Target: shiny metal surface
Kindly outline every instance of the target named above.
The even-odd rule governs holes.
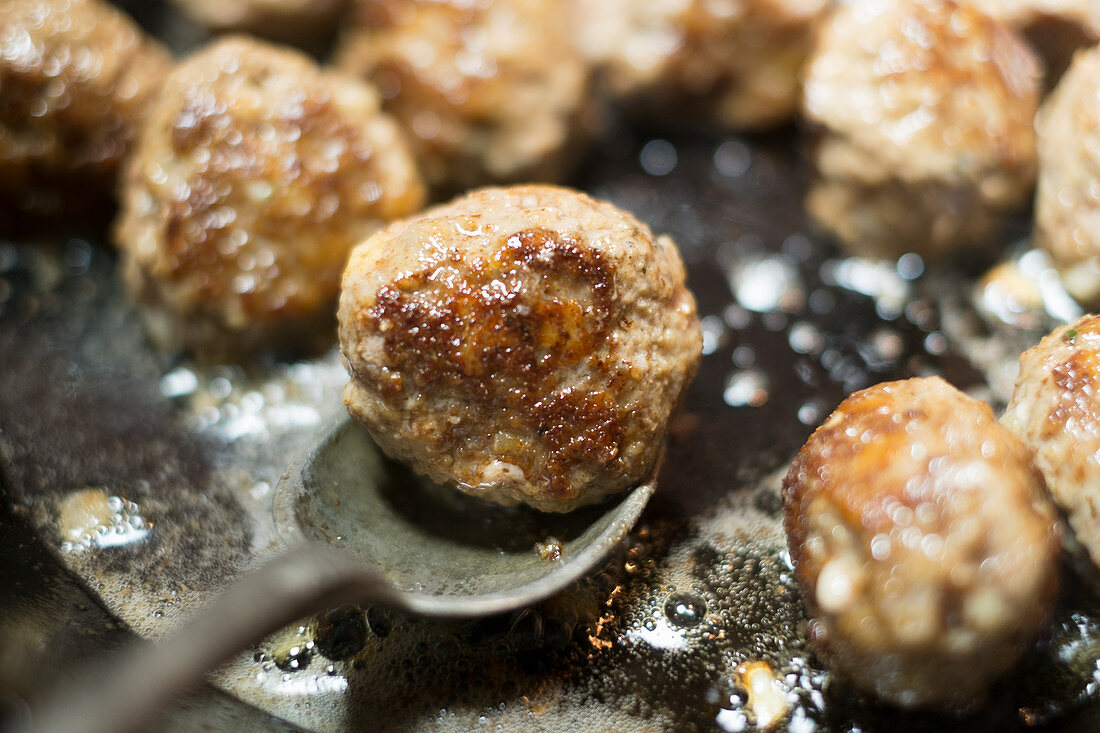
[[[140,730],[177,695],[198,685],[209,670],[241,649],[301,617],[345,604],[363,604],[428,617],[474,617],[510,611],[540,602],[584,576],[619,546],[654,492],[652,480],[599,505],[552,517],[534,511],[490,507],[477,500],[463,501],[444,488],[431,486],[384,458],[364,428],[348,418],[340,422],[285,473],[276,490],[273,507],[276,526],[286,546],[275,551],[263,565],[238,580],[180,628],[156,644],[136,644],[110,659],[110,670],[83,671],[75,681],[52,690],[45,703],[31,710],[28,730],[63,733],[121,733]],[[552,555],[540,550],[541,543],[554,546]]]

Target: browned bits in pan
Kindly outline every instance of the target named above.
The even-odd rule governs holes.
[[[792,465],[784,484],[785,522],[790,550],[809,616],[811,640],[837,672],[886,701],[907,707],[970,708],[981,703],[990,687],[1031,644],[1049,614],[1059,571],[1059,525],[1039,474],[1022,442],[998,424],[990,408],[937,378],[921,378],[877,385],[849,396],[807,442]]]
[[[0,228],[9,223],[9,217],[29,214],[38,218],[63,216],[70,226],[93,207],[110,203],[119,163],[130,147],[152,96],[159,88],[171,64],[170,55],[115,8],[99,0],[0,0]]]
[[[383,448],[435,480],[455,484],[468,493],[505,504],[526,503],[543,510],[564,511],[630,487],[648,476],[661,450],[669,418],[694,370],[702,346],[694,300],[684,284],[684,269],[674,245],[617,208],[569,190],[544,185],[481,190],[378,233],[355,250],[344,277],[340,311],[341,345],[352,376],[344,397],[350,412],[367,425]]]
[[[117,239],[123,252],[127,283],[167,324],[165,337],[209,358],[237,358],[259,349],[330,343],[340,275],[352,246],[390,220],[417,210],[423,203],[424,189],[396,124],[380,111],[376,92],[362,81],[323,71],[301,54],[239,37],[220,41],[185,60],[169,78],[128,167]]]
[[[823,24],[806,71],[802,112],[816,133],[813,160],[819,176],[807,199],[811,215],[850,251],[865,256],[892,257],[911,251],[933,259],[991,245],[1001,214],[1028,204],[1035,176],[1035,135],[1032,123],[1039,99],[1041,67],[1033,52],[1010,28],[969,6],[945,0],[858,0],[839,4],[828,22]]]

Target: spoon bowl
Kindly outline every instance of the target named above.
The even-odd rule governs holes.
[[[210,669],[234,653],[304,616],[347,603],[381,606],[432,617],[472,617],[521,608],[552,595],[589,572],[617,546],[636,521],[654,491],[656,470],[648,481],[601,504],[562,515],[546,515],[529,509],[496,507],[431,484],[383,456],[364,427],[345,419],[288,469],[276,489],[272,516],[285,546],[273,552],[274,557],[233,583],[221,596],[158,644],[137,643],[112,662],[110,674],[98,669],[57,690],[30,718],[30,731],[68,733],[101,733],[143,730],[147,720],[175,696],[199,683]]]
[[[283,539],[292,547],[314,542],[339,549],[406,597],[404,607],[426,616],[476,616],[514,609],[548,597],[586,574],[618,544],[634,524],[654,490],[654,479],[600,503],[563,514],[549,514],[525,507],[500,507],[431,483],[399,463],[385,458],[363,426],[345,419],[289,470],[275,491],[275,523]]]

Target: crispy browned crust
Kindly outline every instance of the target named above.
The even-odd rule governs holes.
[[[701,345],[694,301],[684,285],[684,271],[672,243],[655,239],[645,226],[611,206],[564,189],[532,186],[480,191],[374,236],[355,251],[345,276],[340,310],[341,342],[353,378],[345,395],[351,412],[371,428],[382,446],[433,478],[504,504],[522,501],[547,510],[565,510],[629,487],[648,475],[660,450],[671,412],[694,371]]]

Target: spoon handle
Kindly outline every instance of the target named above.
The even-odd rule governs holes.
[[[248,645],[310,613],[346,603],[378,604],[403,610],[405,603],[386,581],[351,560],[319,545],[298,546],[241,578],[213,602],[168,637],[156,643],[140,642],[119,652],[105,668],[98,665],[73,681],[54,690],[31,715],[29,730],[39,733],[123,733],[144,729],[150,718],[170,703],[173,697],[199,684],[211,668]]]

